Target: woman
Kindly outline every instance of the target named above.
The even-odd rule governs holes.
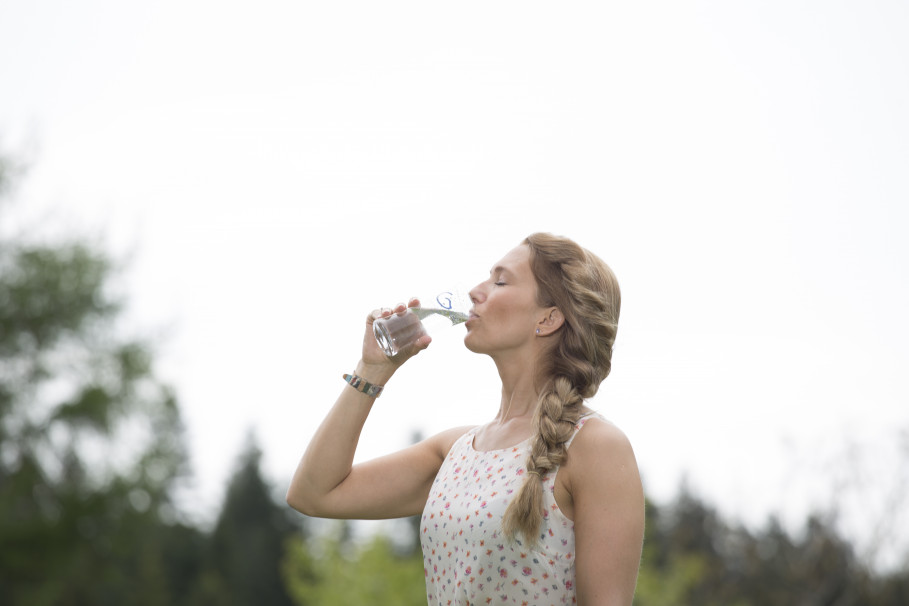
[[[406,310],[404,306],[373,312],[367,320],[361,360],[303,456],[286,497],[292,507],[310,516],[364,519],[396,518],[422,513],[421,534],[429,604],[627,605],[632,603],[643,539],[645,498],[631,445],[619,429],[583,405],[609,373],[620,305],[620,292],[613,273],[602,261],[572,241],[546,234],[533,234],[496,263],[488,278],[470,291],[472,307],[464,341],[469,350],[492,357],[503,383],[498,415],[484,426],[452,428],[396,453],[352,466],[357,440],[375,397],[401,364],[431,343],[427,335],[393,358],[385,357],[373,339],[372,321]]]

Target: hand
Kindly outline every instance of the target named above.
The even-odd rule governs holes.
[[[388,357],[382,350],[376,341],[373,329],[373,324],[377,319],[389,317],[393,314],[403,314],[409,307],[417,307],[421,304],[418,299],[412,298],[406,307],[402,302],[392,309],[386,308],[374,310],[367,316],[366,329],[364,336],[361,362],[358,369],[369,373],[375,379],[384,381],[392,375],[396,369],[409,359],[428,347],[432,340],[430,336],[424,334],[414,343],[404,348],[394,357]]]

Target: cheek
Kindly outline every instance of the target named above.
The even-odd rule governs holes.
[[[536,309],[532,308],[525,304],[516,303],[508,306],[504,306],[500,309],[496,319],[503,333],[507,334],[515,338],[520,338],[529,335],[534,332],[535,320],[535,313]]]

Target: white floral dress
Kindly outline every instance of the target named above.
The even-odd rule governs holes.
[[[511,543],[503,537],[501,524],[507,505],[524,480],[531,439],[509,448],[490,451],[476,451],[473,445],[476,428],[467,432],[455,442],[438,472],[424,509],[420,529],[429,606],[470,606],[492,604],[511,604],[527,606],[576,604],[574,551],[575,547],[574,525],[557,506],[553,493],[556,470],[550,472],[544,482],[544,519],[538,544],[529,550],[519,541]],[[587,415],[579,421],[569,444],[586,421],[595,415]]]

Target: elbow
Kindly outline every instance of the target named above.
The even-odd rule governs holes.
[[[285,498],[286,502],[291,508],[304,515],[312,517],[320,517],[315,506],[307,496],[304,491],[296,490],[292,485],[288,490]]]
[[[284,499],[289,507],[301,513],[305,513],[302,508],[302,505],[295,497],[289,489]]]
[[[309,517],[326,518],[335,518],[330,509],[325,506],[324,500],[319,500],[318,495],[310,491],[303,490],[295,488],[292,484],[285,497],[287,503],[291,508],[304,515]]]

